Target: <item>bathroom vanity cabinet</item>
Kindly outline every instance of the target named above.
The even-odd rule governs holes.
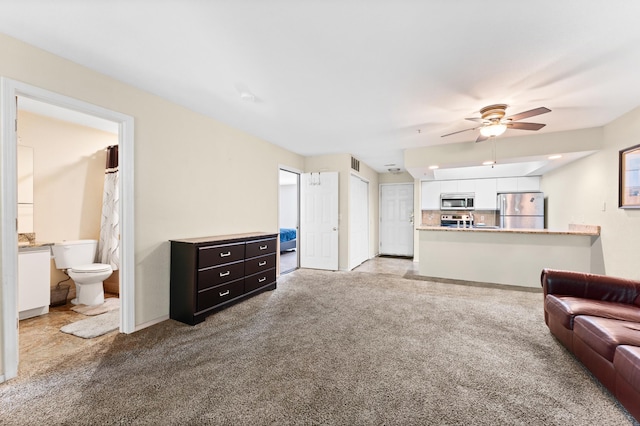
[[[48,246],[32,247],[20,248],[18,258],[18,305],[19,319],[21,320],[45,314],[49,312],[50,299],[50,261],[51,257],[49,245]]]
[[[250,233],[231,235],[175,240],[171,240],[170,303],[170,318],[192,325],[202,322],[210,314],[231,304],[266,290],[276,289],[276,255],[278,234],[266,233]]]

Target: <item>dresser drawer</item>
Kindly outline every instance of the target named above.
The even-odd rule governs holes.
[[[240,261],[219,266],[202,269],[198,270],[198,282],[197,286],[198,290],[203,290],[203,289],[218,285],[241,278],[245,275],[244,261]]]
[[[200,311],[210,308],[242,295],[244,292],[244,282],[243,278],[238,280],[198,292],[197,299],[197,310]]]
[[[232,244],[198,247],[198,268],[200,269],[232,262],[245,259],[245,243],[237,243],[236,244]]]
[[[245,277],[245,292],[249,292],[275,282],[276,280],[276,272],[275,268],[256,274],[249,276]]]
[[[258,257],[252,258],[245,261],[245,275],[251,275],[276,267],[276,254],[274,253],[269,255]]]
[[[267,239],[247,242],[246,247],[246,259],[250,258],[264,255],[274,253],[276,252],[277,242],[276,237],[271,239]]]

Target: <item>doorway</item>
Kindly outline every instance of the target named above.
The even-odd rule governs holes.
[[[120,213],[120,252],[121,264],[119,272],[121,305],[120,312],[120,331],[126,333],[135,331],[134,277],[133,204],[133,117],[113,111],[13,80],[2,77],[1,88],[0,118],[2,122],[2,130],[0,142],[2,165],[1,177],[2,187],[0,218],[2,261],[2,325],[3,329],[2,348],[2,358],[4,362],[4,376],[0,376],[0,382],[17,376],[18,366],[18,332],[15,321],[18,317],[17,294],[18,239],[16,230],[17,210],[17,135],[15,128],[17,117],[17,98],[20,97],[93,116],[115,123],[118,128],[118,144],[120,148],[120,177],[119,188],[121,196]]]
[[[291,272],[299,268],[299,251],[298,247],[299,223],[299,204],[300,194],[299,190],[300,174],[295,172],[284,169],[279,169],[279,220],[280,246],[279,250],[280,254],[280,274]]]
[[[398,256],[413,257],[414,241],[414,187],[413,183],[405,183],[401,184],[380,184],[380,254]]]

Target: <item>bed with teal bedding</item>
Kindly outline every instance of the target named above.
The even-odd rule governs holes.
[[[280,228],[280,251],[282,252],[284,251],[295,250],[297,246],[297,233],[296,229],[288,228]]]

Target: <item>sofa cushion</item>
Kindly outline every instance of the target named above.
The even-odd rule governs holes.
[[[617,348],[614,360],[614,365],[618,374],[622,377],[635,389],[640,392],[640,347],[634,346],[622,345]]]
[[[544,295],[551,294],[580,297],[588,299],[600,300],[619,303],[634,304],[640,307],[640,281],[609,276],[578,272],[547,269],[543,269],[541,277],[541,282],[543,289]]]
[[[547,295],[545,299],[545,310],[550,314],[560,320],[562,325],[568,329],[573,329],[574,316],[585,315],[636,322],[640,322],[640,307],[629,304],[566,296]]]
[[[640,346],[640,323],[591,316],[581,315],[575,317],[573,330],[575,335],[579,337],[582,341],[597,353],[609,361],[613,362],[616,349],[619,345],[627,345]]]

